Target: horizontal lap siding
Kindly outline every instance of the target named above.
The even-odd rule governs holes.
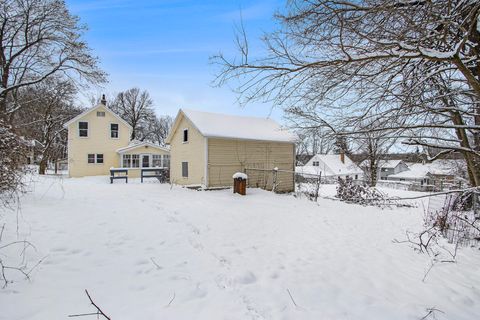
[[[205,183],[205,139],[197,129],[185,117],[181,116],[180,123],[172,137],[170,144],[171,165],[170,166],[170,179],[172,183],[183,185],[199,185]],[[188,162],[188,177],[182,177],[182,162]],[[183,143],[183,129],[188,129],[188,143]]]
[[[103,107],[99,107],[68,126],[68,167],[70,177],[78,177],[100,175],[109,175],[110,167],[118,167],[120,158],[116,150],[120,148],[128,146],[130,139],[130,128],[113,115]],[[104,154],[104,164],[92,164],[88,163],[88,154]],[[88,121],[88,137],[78,137],[78,126],[81,121]],[[110,133],[110,124],[115,123],[119,125],[119,138],[111,138]],[[97,117],[97,111],[101,111],[105,112],[105,117]]]
[[[289,143],[283,143],[218,139],[209,138],[208,143],[208,158],[209,180],[209,187],[215,187],[228,186],[232,185],[232,175],[236,172],[244,172],[244,168],[258,168],[271,170],[276,167],[286,170],[294,171],[294,145]],[[249,186],[272,188],[273,178],[273,172],[268,172],[256,171],[248,170]],[[279,172],[277,181],[279,184],[277,190],[285,192],[294,190],[294,182],[293,173],[287,173]]]

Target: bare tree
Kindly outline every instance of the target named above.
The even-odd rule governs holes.
[[[242,80],[238,90],[244,102],[255,100],[272,101],[288,110],[295,109],[302,115],[318,121],[317,126],[329,123],[344,136],[356,136],[365,132],[389,132],[409,145],[438,148],[439,154],[429,155],[431,160],[452,152],[461,152],[466,159],[471,186],[480,186],[479,154],[480,111],[480,30],[479,26],[480,2],[475,0],[393,1],[369,0],[354,1],[318,0],[309,1],[291,0],[284,12],[276,15],[280,27],[274,32],[265,35],[264,39],[268,52],[266,56],[254,59],[250,57],[246,35],[237,36],[240,58],[227,58],[220,53],[212,59],[222,67],[216,81],[219,86],[234,78]],[[371,129],[361,124],[382,121],[391,125]]]
[[[299,137],[296,148],[297,154],[302,155],[306,155],[325,154],[332,150],[334,144],[330,136],[327,131],[323,128],[319,127],[308,127],[304,128],[298,125],[299,124],[294,124],[293,127]]]
[[[366,165],[361,169],[365,169],[366,180],[368,180],[369,185],[373,187],[376,186],[378,179],[378,173],[381,168],[382,162],[390,149],[396,141],[395,139],[390,139],[385,136],[385,131],[367,131],[363,133],[355,136],[355,142],[357,145],[357,150],[364,155]]]
[[[19,102],[23,107],[18,111],[14,122],[18,133],[30,140],[36,140],[41,143],[40,153],[41,159],[39,165],[39,173],[44,174],[49,162],[56,162],[66,154],[67,138],[67,133],[63,125],[65,122],[79,114],[82,110],[74,105],[76,90],[75,86],[69,81],[65,81],[51,78],[37,84],[22,92]]]
[[[105,81],[105,74],[98,67],[98,61],[91,53],[87,45],[81,38],[87,27],[79,24],[79,18],[70,14],[63,0],[5,0],[0,3],[0,116],[5,123],[11,123],[14,113],[21,107],[16,98],[19,89],[26,88],[39,83],[55,75],[75,80],[81,79],[91,83],[100,83]]]
[[[168,135],[173,124],[173,118],[169,115],[156,117],[147,123],[144,134],[145,140],[147,140],[162,146],[166,146],[165,141]]]
[[[0,122],[0,206],[6,206],[16,201],[18,192],[23,184],[22,178],[24,172],[23,165],[26,158],[27,150],[26,152],[27,146],[26,141],[20,138],[12,132],[11,127],[3,124],[1,119]]]
[[[132,126],[133,130],[132,129],[131,139],[144,140],[146,137],[145,133],[147,127],[151,125],[150,122],[155,120],[155,114],[153,108],[153,102],[147,91],[142,91],[138,88],[132,88],[122,92],[120,92],[110,106],[111,109],[118,114],[128,123]]]

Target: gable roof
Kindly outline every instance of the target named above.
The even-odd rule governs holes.
[[[395,174],[389,175],[388,178],[398,178],[415,179],[419,179],[426,178],[428,174],[435,175],[454,175],[454,169],[453,167],[454,163],[449,162],[445,160],[437,160],[431,163],[421,164],[423,163],[415,163],[409,166],[409,170],[405,171]]]
[[[293,143],[297,139],[296,135],[284,129],[276,122],[270,119],[256,117],[238,116],[199,111],[186,109],[180,109],[168,137],[165,142],[170,143],[174,133],[178,128],[181,116],[183,116],[190,121],[195,128],[205,137],[216,138],[236,139],[243,140],[254,140],[278,142],[288,142]]]
[[[133,129],[131,125],[129,124],[117,114],[110,109],[105,105],[101,103],[100,103],[95,106],[91,108],[88,109],[82,113],[67,122],[63,125],[66,128],[71,124],[81,119],[90,113],[101,107],[102,107],[108,112],[118,119],[119,121],[125,125],[131,130]]]
[[[311,158],[305,167],[313,166],[313,161],[320,161],[319,166],[315,166],[321,173],[324,176],[349,175],[363,174],[363,172],[346,154],[344,158],[345,162],[343,163],[340,158],[340,155],[336,154],[317,154]]]
[[[379,160],[378,163],[378,168],[396,168],[400,163],[404,163],[404,161],[402,160]],[[368,168],[370,164],[370,161],[367,159],[360,163],[360,167],[366,167]]]
[[[117,149],[116,152],[121,154],[122,153],[133,150],[139,147],[143,147],[146,146],[154,148],[168,152],[170,152],[171,151],[167,148],[162,147],[159,145],[149,142],[146,141],[142,142],[136,140],[132,140],[128,146]]]

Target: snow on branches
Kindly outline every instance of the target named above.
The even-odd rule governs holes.
[[[0,120],[0,206],[6,206],[16,201],[17,192],[19,191],[22,185],[22,180],[25,170],[23,165],[26,158],[26,153],[27,149],[25,141],[12,132],[10,127],[5,125]]]
[[[341,200],[347,202],[352,203],[356,203],[364,205],[371,205],[380,206],[385,205],[388,199],[386,195],[382,193],[375,188],[374,187],[370,187],[364,184],[359,184],[355,183],[353,179],[349,177],[343,179],[339,177],[338,180],[337,192],[336,197]]]

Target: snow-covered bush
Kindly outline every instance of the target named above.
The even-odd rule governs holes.
[[[22,179],[25,172],[26,146],[26,142],[15,134],[10,127],[5,125],[0,120],[0,206],[6,206],[16,200],[17,192],[22,188]]]
[[[355,183],[353,179],[349,177],[343,179],[339,177],[338,180],[337,192],[336,197],[341,200],[346,202],[362,204],[363,205],[375,205],[380,206],[386,204],[387,197],[382,193],[375,188],[374,187],[370,187],[365,184],[359,184]]]

